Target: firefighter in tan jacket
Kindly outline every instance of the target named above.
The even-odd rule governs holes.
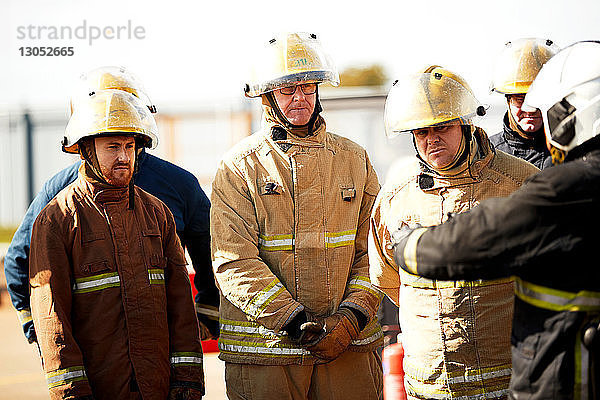
[[[459,398],[463,399],[506,398],[511,372],[510,332],[513,302],[513,283],[509,280],[467,282],[446,282],[429,280],[411,275],[398,268],[393,260],[392,239],[387,227],[407,225],[411,227],[437,225],[449,218],[451,213],[467,211],[485,198],[506,196],[518,188],[526,178],[539,170],[533,165],[499,151],[494,153],[485,132],[472,124],[472,117],[485,114],[484,108],[479,105],[467,83],[457,74],[438,66],[431,66],[421,73],[394,84],[386,101],[385,120],[388,137],[403,132],[412,133],[417,156],[414,161],[406,162],[388,181],[378,196],[372,213],[369,240],[370,275],[372,282],[388,295],[399,307],[402,337],[405,353],[404,364],[406,388],[409,398],[418,399]]]
[[[80,154],[83,159],[77,179],[58,194],[40,213],[33,226],[31,245],[30,279],[32,313],[51,399],[114,399],[199,400],[204,392],[201,346],[184,256],[171,212],[160,200],[131,184],[137,151],[143,147],[150,147],[156,139],[156,123],[143,102],[129,93],[121,90],[104,90],[86,98],[77,105],[67,127],[63,148],[67,152]]]
[[[229,399],[377,399],[382,397],[382,373],[380,361],[374,350],[382,343],[382,333],[375,316],[382,295],[369,281],[367,246],[370,213],[379,188],[378,180],[364,149],[347,139],[327,132],[318,98],[318,83],[327,82],[337,85],[340,78],[314,35],[295,33],[279,36],[268,43],[265,56],[258,58],[265,63],[257,79],[246,87],[246,96],[263,98],[263,128],[241,142],[226,154],[215,177],[212,193],[211,230],[214,272],[222,295],[220,313],[220,358],[226,362],[226,384]]]

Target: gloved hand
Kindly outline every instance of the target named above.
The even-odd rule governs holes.
[[[172,387],[169,392],[167,400],[201,400],[203,396],[202,392],[199,391],[192,388],[176,387]]]
[[[336,358],[347,349],[353,339],[355,339],[360,334],[359,323],[357,318],[349,308],[345,307],[341,307],[337,312],[321,321],[319,321],[325,331],[321,338],[311,345],[306,348],[315,356],[322,359],[330,361]],[[305,330],[316,330],[314,325],[305,326]]]
[[[392,241],[392,244],[394,247],[404,239],[410,235],[415,229],[422,227],[419,223],[411,227],[402,221],[402,225],[395,230],[390,232]]]
[[[198,323],[200,339],[203,340],[201,341],[213,339],[213,335],[212,334],[206,325],[199,321]]]
[[[205,315],[197,312],[197,318],[198,318],[200,334],[201,340],[218,339],[220,332],[219,321],[209,318]]]
[[[302,346],[307,346],[316,343],[324,334],[323,325],[314,321],[308,321],[308,317],[303,309],[287,324],[281,329],[287,332],[291,340]]]

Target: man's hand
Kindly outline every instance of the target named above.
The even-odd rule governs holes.
[[[406,223],[402,222],[401,226],[392,231],[390,228],[390,232],[392,241],[392,245],[394,247],[404,239],[409,236],[412,231],[422,226],[420,224],[416,224],[412,227],[410,227]]]
[[[198,323],[199,329],[200,338],[202,341],[207,340],[214,339],[214,337],[206,325],[199,321]]]
[[[203,396],[201,392],[192,388],[175,387],[170,389],[169,394],[167,400],[201,400]]]
[[[308,346],[308,350],[314,355],[319,358],[330,361],[336,358],[347,349],[353,339],[357,338],[360,332],[358,320],[355,315],[349,308],[341,307],[337,312],[319,322],[323,325],[324,333],[320,339],[314,344]]]

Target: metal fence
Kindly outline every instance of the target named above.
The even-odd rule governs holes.
[[[32,197],[40,190],[47,179],[63,168],[78,160],[78,156],[66,154],[60,151],[60,140],[63,136],[68,117],[66,110],[37,110],[15,110],[0,112],[0,226],[14,226],[18,225]],[[219,162],[225,152],[241,139],[260,127],[261,108],[259,100],[242,99],[237,101],[180,107],[160,108],[156,118],[159,129],[159,146],[151,152],[184,168],[195,174],[206,193],[210,194],[212,181]],[[322,91],[321,100],[328,131],[347,137],[365,147],[382,184],[394,160],[415,154],[410,135],[390,141],[384,135],[383,115],[386,92],[380,88],[338,89]],[[480,123],[490,134],[500,130],[503,104],[494,104],[488,113],[488,117]]]

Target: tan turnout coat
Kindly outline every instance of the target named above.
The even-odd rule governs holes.
[[[372,214],[369,247],[372,282],[388,295],[400,307],[400,322],[405,353],[404,365],[407,391],[411,398],[451,398],[475,399],[484,393],[489,398],[506,397],[511,373],[510,337],[513,307],[513,283],[510,279],[493,281],[459,282],[434,281],[408,274],[394,264],[389,227],[397,227],[404,223],[412,227],[437,225],[445,221],[450,213],[460,213],[468,210],[486,198],[507,196],[519,187],[527,177],[539,171],[533,165],[499,151],[494,154],[484,131],[478,128],[475,135],[480,138],[477,155],[471,167],[472,178],[467,170],[453,177],[441,176],[431,171],[427,173],[416,158],[398,169],[399,173],[387,183],[379,194]],[[419,175],[426,177],[421,178],[425,188],[419,186]]]
[[[220,309],[221,329],[219,343],[221,360],[237,363],[271,365],[312,364],[318,361],[307,350],[292,343],[281,329],[303,308],[311,318],[332,315],[342,304],[359,310],[370,319],[360,336],[351,343],[350,351],[372,351],[382,340],[381,330],[375,316],[382,295],[369,282],[367,243],[370,212],[379,188],[378,180],[364,149],[347,139],[327,132],[323,122],[311,137],[301,138],[288,134],[286,139],[275,142],[271,136],[271,124],[239,143],[223,158],[213,183],[211,215],[211,231],[214,271],[222,296]]]

